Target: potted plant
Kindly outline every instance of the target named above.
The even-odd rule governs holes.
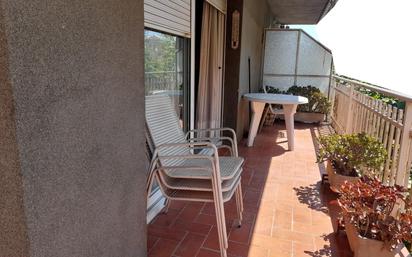
[[[331,104],[327,97],[321,92],[319,88],[310,85],[305,87],[295,86],[290,87],[287,91],[287,94],[291,94],[301,96],[308,98],[308,103],[306,104],[300,105],[297,107],[297,111],[295,115],[295,120],[306,123],[319,123],[325,120],[326,116],[329,112],[331,107]]]
[[[359,180],[355,182],[346,182],[341,188],[341,193],[338,202],[343,211],[343,217],[345,221],[345,227],[349,242],[355,257],[374,256],[374,257],[411,256],[407,248],[405,247],[404,242],[412,242],[412,209],[405,196],[407,190],[398,186],[384,186],[379,179],[364,176]]]
[[[381,168],[385,161],[387,155],[385,149],[381,143],[376,139],[363,133],[351,134],[344,135],[334,134],[320,137],[319,140],[320,147],[318,155],[318,162],[327,161],[327,168],[328,178],[331,189],[335,192],[339,192],[339,190],[345,181],[357,181],[362,174],[365,174],[375,175],[379,173]]]

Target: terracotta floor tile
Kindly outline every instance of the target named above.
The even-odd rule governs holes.
[[[183,209],[188,203],[189,202],[181,201],[171,201],[171,203],[169,207],[169,211],[171,209],[179,210],[179,211]]]
[[[179,219],[189,221],[193,221],[198,215],[203,207],[204,204],[202,203],[197,203],[191,202],[185,206],[178,216]]]
[[[274,221],[273,226],[275,228],[292,229],[292,222],[293,212],[286,211],[281,209],[276,209]]]
[[[195,218],[194,222],[203,224],[212,225],[216,225],[216,216],[207,214],[199,213],[197,217]]]
[[[182,257],[191,257],[196,256],[200,249],[205,239],[205,236],[192,233],[188,233],[181,243],[179,245],[176,250],[174,254],[177,256]]]
[[[214,250],[219,250],[219,243],[218,232],[216,226],[213,226],[211,230],[207,236],[206,240],[204,242],[202,247]]]
[[[159,238],[152,236],[148,235],[147,244],[147,249],[149,253],[151,249],[152,249],[159,239]]]
[[[180,210],[173,209],[169,209],[167,213],[161,213],[157,215],[157,216],[152,223],[152,224],[156,226],[169,227],[172,225],[173,225],[177,218],[179,213],[180,213]]]
[[[178,229],[173,229],[162,227],[158,227],[153,225],[148,227],[148,235],[160,238],[165,239],[171,240],[178,241],[182,240],[185,235],[186,235],[186,231]]]
[[[272,231],[272,237],[287,240],[303,243],[308,244],[312,244],[314,239],[314,236],[308,233],[303,233],[297,232],[290,230],[283,229],[279,228],[274,228]]]
[[[237,226],[232,226],[229,237],[229,240],[241,243],[248,244],[250,241],[251,234],[253,231],[253,226],[252,224],[244,223],[240,228]]]
[[[203,235],[207,235],[210,231],[212,227],[212,225],[199,223],[197,222],[188,222],[185,220],[178,219],[175,222],[171,227],[171,229],[183,230]]]
[[[311,244],[301,243],[297,242],[293,242],[293,257],[308,256],[309,251],[310,252],[314,252],[315,248],[313,243]]]
[[[269,249],[264,248],[255,246],[250,246],[248,253],[244,256],[251,257],[268,257],[269,253]]]
[[[149,256],[156,257],[167,257],[171,256],[174,252],[179,242],[162,238],[161,238],[155,246],[149,253]]]
[[[268,216],[261,216],[257,217],[255,225],[253,232],[257,234],[265,235],[270,236],[272,232],[272,229],[274,220],[274,216],[272,215]]]
[[[221,257],[220,254],[221,253],[217,251],[213,251],[208,249],[201,248],[199,252],[196,256],[197,257]]]
[[[249,257],[248,254],[250,246],[246,244],[242,244],[237,242],[231,241],[229,241],[229,246],[227,250],[227,253],[230,255],[241,257]]]

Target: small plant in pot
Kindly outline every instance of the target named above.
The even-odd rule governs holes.
[[[341,194],[338,201],[343,211],[343,217],[345,221],[345,227],[350,245],[356,257],[372,256],[376,257],[411,256],[407,248],[405,247],[404,242],[409,244],[412,240],[412,209],[410,205],[410,201],[405,197],[407,190],[398,186],[384,186],[379,179],[364,176],[356,182],[346,182],[341,188]]]
[[[304,87],[298,86],[292,86],[287,90],[287,94],[291,94],[301,96],[308,98],[308,104],[299,105],[297,108],[297,112],[295,115],[295,120],[300,121],[306,123],[318,123],[324,121],[326,116],[329,112],[331,108],[331,104],[327,97],[321,92],[319,88],[309,85]]]
[[[344,135],[334,134],[320,137],[319,140],[320,147],[318,155],[318,162],[327,161],[327,168],[328,178],[332,191],[337,192],[346,181],[354,181],[358,180],[360,176],[364,174],[375,175],[379,174],[380,170],[386,159],[387,154],[383,145],[376,139],[363,133],[359,133],[357,134],[348,134]]]

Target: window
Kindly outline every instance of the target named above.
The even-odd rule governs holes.
[[[169,95],[172,100],[183,129],[187,130],[189,122],[189,106],[188,102],[189,76],[189,40],[185,38],[154,31],[150,30],[145,30],[145,91],[146,95],[159,94]]]

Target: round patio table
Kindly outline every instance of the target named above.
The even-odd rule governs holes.
[[[243,98],[251,102],[252,116],[249,133],[247,144],[249,147],[253,146],[254,139],[255,139],[264,108],[266,104],[279,104],[283,106],[283,111],[284,113],[287,132],[288,144],[288,149],[292,151],[294,150],[294,114],[296,113],[297,105],[300,104],[304,104],[308,103],[308,99],[306,97],[291,95],[277,94],[255,93],[250,93],[243,95]]]

